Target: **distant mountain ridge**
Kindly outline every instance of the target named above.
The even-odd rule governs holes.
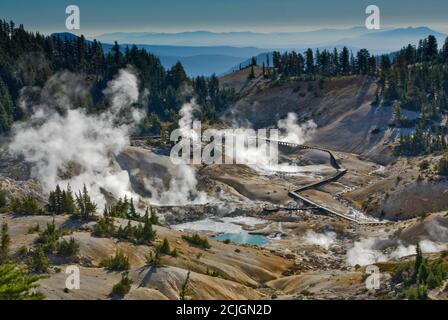
[[[107,52],[112,48],[112,44],[116,41],[120,44],[122,50],[133,44],[158,56],[165,67],[169,68],[178,61],[183,64],[188,75],[193,77],[199,75],[209,76],[214,73],[220,75],[230,72],[248,64],[250,58],[255,56],[260,64],[266,60],[266,56],[275,49],[281,52],[295,50],[301,53],[308,48],[331,49],[335,47],[339,49],[345,46],[354,51],[364,48],[375,54],[389,53],[397,51],[409,43],[417,45],[418,41],[432,34],[442,43],[447,35],[424,26],[420,27],[399,28],[376,30],[369,30],[364,27],[355,27],[347,29],[324,29],[302,32],[281,32],[267,33],[245,32],[223,32],[197,31],[173,33],[139,32],[120,32],[104,34],[96,38],[103,43],[103,49]],[[78,37],[70,33],[57,33],[52,36],[67,37]]]
[[[423,26],[424,27],[392,28],[377,30],[369,30],[364,27],[356,27],[345,29],[324,29],[302,32],[281,32],[267,33],[245,32],[223,32],[197,31],[173,33],[133,32],[126,33],[122,32],[103,34],[97,37],[100,41],[107,42],[133,43],[140,44],[187,46],[214,46],[253,47],[269,49],[299,48],[310,47],[323,47],[337,44],[355,47],[363,47],[381,52],[399,49],[398,45],[405,45],[405,41],[414,42],[433,33],[439,40],[447,36],[444,34]],[[377,40],[381,43],[370,43]],[[381,41],[385,41],[383,45]]]
[[[303,32],[285,32],[263,33],[252,32],[248,31],[244,32],[225,32],[195,31],[172,33],[138,32],[125,33],[125,32],[108,33],[97,36],[99,40],[107,42],[116,41],[130,43],[148,44],[194,46],[221,46],[223,45],[241,47],[239,46],[252,46],[266,48],[294,47],[294,43],[298,41],[308,45],[316,44],[322,42],[330,41],[336,37],[357,36],[370,32],[366,28],[358,27],[348,29],[325,29]]]

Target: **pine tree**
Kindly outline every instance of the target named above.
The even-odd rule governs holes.
[[[252,57],[251,60],[251,66],[256,66],[257,65],[257,61],[256,57]]]
[[[55,191],[55,212],[53,213],[57,214],[61,214],[62,212],[62,193],[61,189],[59,185],[57,185]]]
[[[340,66],[339,55],[338,51],[335,47],[333,53],[332,57],[333,73],[333,75],[335,75],[339,74],[340,70]]]
[[[312,49],[308,49],[306,52],[305,56],[306,56],[305,60],[306,68],[306,73],[309,74],[313,74],[315,70],[314,60],[313,53]]]
[[[150,210],[150,223],[154,225],[158,225],[160,224],[159,219],[157,215],[157,213],[155,209],[151,207]]]
[[[1,209],[7,206],[8,202],[6,197],[6,193],[2,190],[0,188],[0,209]]]
[[[52,214],[56,213],[57,208],[56,207],[56,199],[55,194],[52,190],[49,195],[46,207],[45,207],[48,213],[52,213]]]
[[[184,69],[181,63],[177,62],[172,68],[169,72],[168,79],[168,81],[170,84],[174,89],[178,89],[181,85],[182,83],[186,82],[188,78]]]
[[[394,105],[393,114],[393,119],[396,125],[400,125],[402,118],[402,116],[401,107],[399,103],[395,103]]]
[[[138,217],[135,207],[134,208],[133,198],[131,198],[130,204],[129,215],[128,213],[128,218],[133,219],[137,219]]]
[[[181,290],[179,294],[179,300],[190,300],[190,292],[189,283],[190,275],[190,271],[188,271],[186,278],[183,284],[182,285]]]
[[[420,246],[419,241],[416,246],[416,257],[414,267],[414,281],[417,281],[418,279],[418,274],[421,266],[423,262],[423,255]]]
[[[145,221],[144,224],[142,231],[142,237],[141,235],[142,240],[146,243],[150,243],[156,239],[156,232],[157,231],[153,230],[152,225],[149,221]]]
[[[84,185],[82,193],[80,191],[76,198],[76,202],[78,207],[79,212],[79,216],[83,219],[88,220],[96,213],[97,206],[91,199],[88,193],[87,189],[88,188]]]
[[[43,273],[47,272],[50,265],[50,263],[42,247],[43,246],[38,246],[38,247],[29,253],[27,264],[30,269],[35,272]]]
[[[441,158],[437,166],[437,171],[439,175],[444,176],[448,176],[448,156],[446,156]]]
[[[0,75],[0,133],[8,131],[12,125],[15,108],[11,95],[7,86]]]
[[[158,249],[160,253],[167,254],[167,255],[171,254],[171,250],[170,245],[167,239],[168,238],[164,238],[163,242],[162,243],[159,247]]]
[[[77,211],[76,202],[72,191],[70,185],[68,185],[67,190],[62,191],[61,206],[61,212],[64,213],[71,215],[76,215]]]
[[[442,60],[445,64],[446,63],[448,62],[448,36],[445,40],[442,51]]]
[[[35,288],[38,287],[37,281],[42,277],[35,275],[30,274],[24,269],[19,267],[13,263],[7,263],[0,265],[0,300],[40,300],[45,297],[41,294],[35,292]]]
[[[252,64],[251,66],[251,70],[249,74],[248,79],[251,80],[255,78],[254,66]]]
[[[424,43],[424,53],[425,57],[424,59],[428,61],[434,59],[435,55],[436,57],[438,53],[438,46],[436,37],[430,34]]]
[[[342,74],[346,75],[350,73],[350,55],[349,51],[347,47],[343,47],[343,49],[340,56],[340,66]]]
[[[426,283],[429,289],[433,289],[436,288],[442,284],[442,281],[439,280],[433,272],[432,269],[431,272],[430,270],[426,279]]]
[[[426,284],[426,282],[428,275],[428,267],[426,262],[423,258],[422,264],[421,262],[419,269],[418,270],[417,284]]]
[[[3,223],[1,228],[0,243],[0,265],[6,263],[9,259],[9,248],[11,241],[10,237],[8,233],[8,227],[7,223]]]

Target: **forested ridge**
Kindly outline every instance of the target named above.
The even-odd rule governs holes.
[[[273,68],[264,76],[271,77],[273,81],[282,81],[293,78],[311,81],[319,80],[321,87],[329,77],[355,75],[365,75],[373,77],[379,83],[379,89],[372,104],[376,106],[382,105],[392,107],[394,111],[394,119],[389,126],[407,129],[413,129],[410,133],[401,135],[396,151],[398,154],[415,155],[447,150],[448,144],[446,135],[448,131],[443,119],[448,115],[448,38],[440,49],[435,36],[421,40],[417,46],[409,45],[399,51],[392,54],[377,56],[370,54],[368,50],[362,49],[355,53],[351,52],[346,46],[341,50],[314,50],[309,49],[303,54],[292,51],[283,53],[274,52],[272,60]],[[405,115],[406,111],[414,112],[416,116],[410,118]]]
[[[83,37],[53,37],[26,31],[22,25],[17,27],[13,22],[0,21],[0,133],[9,131],[14,121],[24,119],[25,115],[18,104],[21,89],[26,86],[37,86],[42,87],[51,76],[60,71],[69,71],[82,74],[92,83],[92,101],[81,101],[79,106],[89,108],[89,112],[96,112],[107,108],[102,92],[106,85],[120,69],[130,65],[134,67],[138,75],[141,90],[148,89],[148,99],[139,106],[148,110],[148,117],[143,122],[142,131],[153,132],[160,129],[159,121],[174,121],[181,106],[184,102],[194,96],[200,102],[203,107],[201,116],[203,121],[213,121],[217,119],[217,114],[227,106],[234,96],[232,90],[220,90],[218,80],[216,76],[189,79],[181,63],[177,63],[169,70],[165,69],[158,58],[150,53],[135,46],[128,47],[122,52],[117,42],[107,54],[103,51],[101,43],[95,41],[88,41]],[[194,90],[184,90],[185,85],[189,85]]]
[[[181,104],[195,96],[203,111],[198,115],[202,121],[216,122],[221,114],[237,96],[231,89],[220,89],[217,76],[188,79],[181,62],[166,71],[157,57],[135,46],[121,50],[116,42],[108,54],[104,52],[100,42],[87,40],[83,37],[50,37],[26,31],[22,25],[17,27],[13,22],[0,21],[0,133],[9,131],[14,121],[26,118],[18,103],[20,91],[25,86],[43,86],[49,78],[57,72],[66,70],[84,75],[92,84],[92,100],[79,102],[79,107],[88,108],[89,112],[99,112],[108,107],[101,92],[121,67],[133,66],[138,74],[141,91],[148,90],[148,98],[138,106],[146,109],[148,115],[141,125],[141,133],[160,133],[162,121],[176,122]],[[264,76],[271,79],[273,84],[292,78],[313,81],[318,80],[322,87],[327,78],[354,75],[365,75],[373,77],[380,85],[373,105],[386,105],[394,108],[394,119],[388,126],[412,129],[409,134],[403,134],[396,149],[397,153],[407,155],[422,154],[446,150],[448,145],[446,137],[447,130],[442,121],[448,113],[448,40],[440,48],[435,37],[430,35],[416,46],[410,45],[392,54],[377,56],[370,54],[368,50],[362,49],[355,53],[345,47],[341,50],[307,50],[303,53],[293,52],[273,52],[271,65],[268,57],[263,69]],[[410,118],[407,111],[413,112],[418,115]],[[192,90],[184,90],[187,84]]]

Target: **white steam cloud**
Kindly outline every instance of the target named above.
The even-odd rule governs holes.
[[[362,266],[369,265],[380,262],[385,262],[416,254],[416,246],[412,245],[406,246],[400,242],[392,248],[394,249],[388,253],[384,252],[388,249],[384,247],[385,242],[374,238],[367,238],[356,242],[352,248],[348,250],[346,262],[350,265],[360,265]],[[448,247],[446,243],[439,243],[428,240],[423,240],[419,242],[422,253],[435,253],[447,250]]]
[[[155,204],[164,205],[206,204],[215,200],[210,198],[205,192],[198,190],[198,182],[196,176],[196,171],[194,167],[190,165],[182,163],[178,163],[170,172],[171,173],[168,189],[165,185],[162,179],[154,177],[149,177],[145,179],[145,188],[151,192],[151,196],[150,201]],[[193,122],[195,119],[193,114],[194,110],[200,109],[194,100],[184,104],[179,112],[181,116],[178,123],[183,139],[194,138],[198,138],[193,130]]]
[[[266,153],[264,149],[255,147],[251,147],[247,148],[240,148],[235,151],[240,157],[246,159],[246,162],[250,163],[250,167],[260,172],[267,172],[298,173],[308,171],[309,169],[288,163],[279,163],[279,157],[278,150],[271,148],[269,153]],[[278,121],[277,125],[280,132],[278,140],[297,144],[302,144],[310,139],[314,133],[317,127],[315,123],[311,120],[303,124],[299,124],[297,115],[294,113],[288,113],[287,117]]]
[[[335,232],[319,233],[317,233],[312,230],[307,230],[307,231],[304,237],[304,242],[307,244],[312,245],[316,245],[324,248],[328,250],[331,246],[335,244],[337,236]]]
[[[22,97],[23,105],[32,111],[28,121],[16,124],[14,128],[14,138],[8,149],[13,155],[23,155],[25,160],[33,164],[32,177],[40,181],[46,191],[53,190],[58,183],[63,187],[70,184],[73,190],[80,190],[85,183],[97,204],[102,205],[106,202],[103,191],[107,191],[116,197],[133,196],[128,173],[112,163],[111,159],[119,154],[129,143],[129,135],[133,125],[142,118],[143,114],[131,106],[139,100],[138,82],[137,78],[130,69],[123,69],[108,85],[104,92],[111,107],[101,114],[88,114],[86,108],[78,108],[77,99],[84,99],[89,97],[88,89],[80,83],[80,76],[66,72],[55,75],[41,90],[33,89],[34,96],[30,97],[25,90]],[[118,120],[123,118],[123,114],[128,115],[127,123]],[[37,97],[38,103],[34,103]]]
[[[301,124],[298,123],[298,116],[294,113],[288,113],[287,118],[279,120],[277,124],[281,134],[280,140],[286,142],[298,144],[302,144],[311,139],[317,128],[316,124],[312,119],[306,122]]]

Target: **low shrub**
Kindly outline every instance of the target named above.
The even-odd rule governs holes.
[[[207,237],[202,238],[197,234],[193,234],[195,235],[183,235],[182,238],[183,239],[189,243],[200,247],[204,249],[208,249],[212,247],[211,246],[207,238]]]
[[[73,256],[79,253],[80,249],[80,246],[73,237],[68,240],[64,239],[60,242],[58,243],[57,252],[59,255],[64,256]]]
[[[36,215],[43,214],[43,210],[41,206],[36,199],[32,196],[26,196],[22,198],[15,198],[11,199],[11,201],[9,205],[9,209],[14,213],[24,214],[31,215]]]
[[[113,271],[126,271],[130,269],[130,265],[128,257],[119,251],[117,251],[114,256],[109,258],[109,259],[104,260],[100,263],[100,267]]]
[[[38,246],[37,248],[28,252],[28,256],[27,263],[29,269],[35,272],[40,272],[42,273],[47,272],[49,267],[50,267],[50,263],[42,247]]]
[[[132,282],[132,280],[130,280],[127,273],[123,273],[122,276],[121,280],[116,284],[113,286],[112,291],[112,295],[114,295],[118,296],[122,298],[127,294],[128,294],[131,288]]]

